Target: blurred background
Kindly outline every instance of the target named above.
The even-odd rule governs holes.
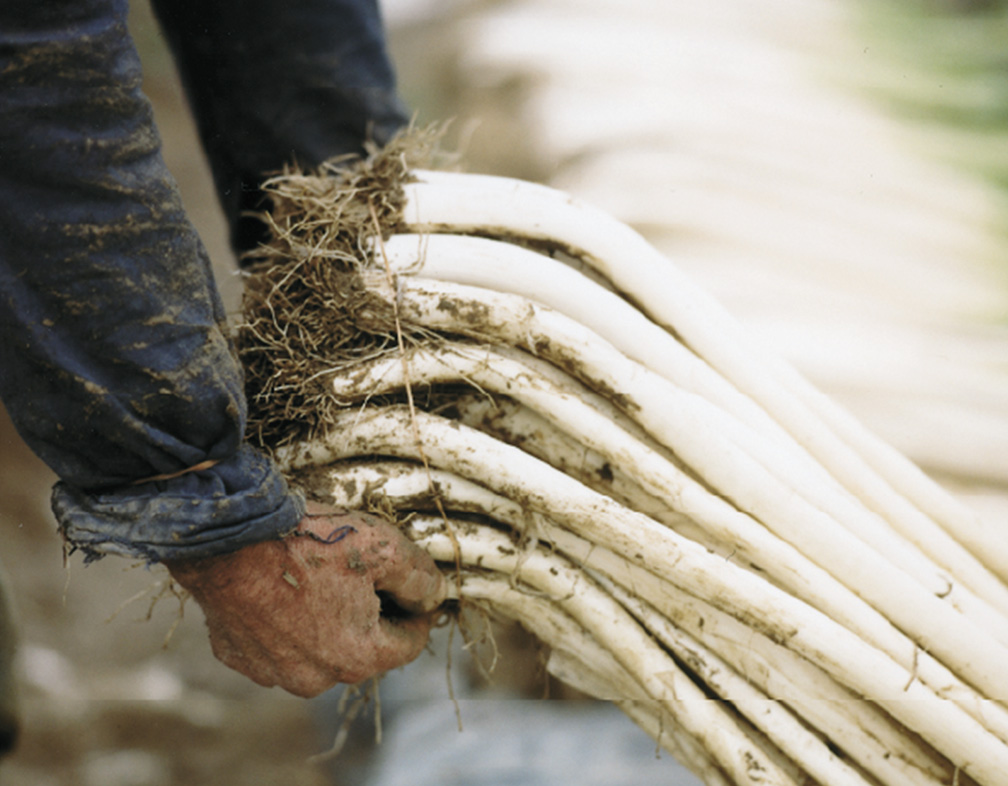
[[[707,287],[753,332],[984,516],[987,526],[973,534],[978,545],[1008,536],[1008,144],[1007,4],[993,0],[709,0],[703,4],[662,0],[383,0],[403,95],[423,123],[453,119],[446,145],[460,150],[464,168],[545,182],[571,191],[634,225]],[[18,752],[0,767],[0,784],[115,786],[412,783],[512,783],[509,767],[523,761],[529,773],[561,761],[566,775],[541,775],[541,783],[671,783],[676,767],[626,721],[592,705],[552,702],[565,719],[535,745],[506,737],[505,729],[533,717],[542,703],[509,699],[544,692],[534,650],[519,636],[504,640],[517,666],[496,676],[498,703],[467,700],[467,685],[480,683],[460,652],[451,667],[466,730],[459,735],[445,677],[446,631],[433,652],[388,681],[386,743],[373,754],[373,727],[367,719],[353,731],[354,750],[331,767],[306,762],[328,747],[337,728],[337,694],[306,702],[258,688],[219,665],[210,654],[198,609],[165,594],[164,572],[112,558],[84,568],[77,556],[65,562],[47,501],[53,477],[22,445],[4,415],[0,421],[0,527],[22,635],[20,666],[26,725]],[[215,262],[225,299],[236,308],[239,291],[212,186],[174,71],[145,3],[134,1],[132,22],[169,165]],[[396,715],[439,735],[437,749],[395,731]],[[498,729],[497,760],[479,740],[479,728]],[[469,771],[450,757],[474,754],[479,764]]]

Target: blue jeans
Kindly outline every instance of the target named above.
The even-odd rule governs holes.
[[[4,0],[0,5],[0,395],[25,442],[59,475],[52,505],[65,538],[91,558],[110,552],[156,560],[221,554],[293,530],[303,513],[303,503],[287,486],[270,460],[244,440],[246,413],[243,381],[205,249],[182,208],[176,184],[164,165],[149,103],[140,90],[140,62],[126,28],[127,0]],[[291,162],[310,167],[334,155],[360,152],[369,133],[380,144],[404,123],[375,0],[162,0],[154,4],[181,70],[237,250],[253,245],[258,227],[243,223],[241,211],[257,203],[261,178]],[[214,466],[164,479],[144,480],[178,472],[206,462]]]

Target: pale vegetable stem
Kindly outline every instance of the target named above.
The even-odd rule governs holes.
[[[540,592],[545,592],[561,608],[588,631],[593,639],[608,650],[650,696],[660,701],[661,705],[690,736],[698,739],[727,773],[740,784],[752,779],[757,772],[766,784],[793,784],[792,780],[780,766],[747,738],[722,705],[710,701],[626,611],[583,573],[556,556],[533,550],[519,557],[507,536],[479,527],[459,537],[464,564],[475,565],[509,575],[520,569],[521,580]],[[414,527],[433,523],[432,531],[419,533],[418,542],[437,558],[449,561],[453,553],[452,541],[445,533],[433,530],[442,523],[437,520],[414,520]]]
[[[913,678],[910,668],[901,667],[838,624],[756,577],[678,536],[644,516],[624,508],[510,446],[434,416],[417,411],[416,420],[432,467],[447,467],[543,513],[644,568],[704,599],[817,663],[841,683],[874,700],[983,783],[997,784],[995,773],[1008,771],[1008,749],[952,703],[939,699]],[[416,459],[416,448],[402,439],[411,426],[409,413],[401,409],[352,412],[334,420],[332,437],[280,452],[279,457],[289,468],[323,465],[347,456],[383,453]]]
[[[710,785],[946,786],[965,777],[981,786],[1001,786],[1008,771],[1008,582],[984,564],[983,554],[973,553],[975,519],[902,456],[871,435],[752,338],[679,270],[630,228],[566,195],[525,182],[477,176],[422,172],[404,186],[404,213],[387,183],[407,177],[409,165],[403,152],[370,160],[346,180],[294,178],[276,196],[284,204],[302,194],[311,206],[300,225],[287,211],[276,255],[317,249],[321,289],[347,284],[359,309],[309,284],[326,335],[334,334],[332,367],[318,364],[331,350],[313,353],[299,398],[316,434],[274,450],[282,469],[312,495],[344,507],[396,511],[403,530],[456,578],[452,593],[460,601],[517,620],[550,648],[549,670],[595,696],[611,700]],[[303,259],[272,287],[265,324],[285,319],[273,309],[278,291],[291,282]],[[332,220],[365,208],[371,225]],[[1008,564],[1008,548],[986,565]],[[427,233],[389,236],[389,227]]]
[[[971,576],[970,584],[980,586],[1000,613],[966,589],[893,530],[885,520],[864,507],[835,484],[832,478],[798,446],[781,435],[771,438],[753,432],[700,395],[692,394],[626,357],[598,335],[565,316],[519,296],[444,282],[417,280],[411,277],[400,280],[393,303],[408,319],[430,329],[474,334],[523,348],[570,371],[595,390],[612,395],[626,413],[638,423],[648,435],[675,453],[708,481],[751,513],[772,504],[772,522],[782,522],[780,507],[791,497],[805,500],[813,507],[796,514],[808,525],[818,518],[826,529],[839,522],[895,566],[902,568],[949,604],[968,613],[1003,642],[1008,644],[1008,589],[965,551],[958,562],[945,551],[954,576]],[[726,481],[726,452],[754,469],[733,475],[746,479],[742,498]],[[932,546],[932,552],[944,549],[947,536]],[[761,482],[758,472],[770,477]],[[535,369],[547,374],[541,364]],[[778,490],[787,485],[788,494]]]
[[[681,453],[687,440],[699,451],[709,451],[710,465],[720,464],[719,476],[735,484],[736,495],[759,495],[766,506],[759,508],[760,520],[899,625],[964,678],[990,695],[1008,695],[1008,676],[1002,666],[1008,660],[1008,649],[885,560],[882,556],[825,519],[817,528],[809,525],[822,515],[814,509],[789,509],[788,502],[796,502],[783,491],[773,495],[764,487],[772,482],[765,477],[761,485],[759,467],[717,442],[717,436],[691,420],[673,447]],[[469,380],[482,388],[512,395],[560,422],[566,431],[584,435],[585,443],[603,452],[614,463],[626,468],[633,466],[649,491],[663,493],[675,508],[705,524],[714,517],[739,517],[738,513],[630,437],[609,418],[601,417],[568,389],[557,389],[543,373],[534,372],[501,353],[458,345],[436,350],[420,348],[410,352],[409,367],[415,383]],[[399,358],[373,364],[369,374],[359,373],[352,382],[362,391],[381,393],[402,387]],[[963,647],[973,654],[962,659]],[[350,391],[339,389],[340,397]]]
[[[353,508],[364,505],[370,493],[378,493],[398,510],[429,510],[431,486],[446,508],[453,511],[477,512],[522,534],[532,533],[592,573],[611,595],[618,591],[613,581],[655,606],[666,620],[708,646],[768,695],[794,707],[801,717],[818,729],[882,783],[897,786],[935,783],[951,773],[930,748],[923,748],[873,705],[862,701],[806,661],[721,612],[599,546],[590,543],[481,486],[441,470],[428,475],[413,465],[387,461],[378,463],[335,465],[325,471],[336,504]],[[608,692],[595,690],[595,696],[632,695],[611,684]],[[634,600],[626,592],[619,602],[633,611]]]
[[[628,227],[560,192],[537,185],[502,178],[421,171],[420,182],[407,186],[406,224],[419,231],[473,231],[484,236],[522,237],[568,251],[594,266],[656,321],[683,338],[687,345],[753,399],[801,441],[845,486],[894,523],[911,539],[916,537],[912,524],[922,525],[928,519],[915,514],[907,499],[944,526],[952,534],[975,527],[973,514],[956,503],[913,465],[845,415],[788,366],[755,342],[713,299]],[[929,554],[940,562],[941,553]]]

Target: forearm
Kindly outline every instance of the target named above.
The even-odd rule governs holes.
[[[270,462],[242,444],[245,414],[241,370],[233,354],[207,256],[181,205],[177,189],[162,160],[149,106],[140,91],[140,66],[125,28],[126,3],[113,0],[34,3],[6,0],[0,8],[0,299],[0,394],[24,440],[62,477],[53,504],[69,541],[92,552],[117,551],[159,560],[170,555],[220,553],[295,527],[301,510]],[[166,480],[136,485],[143,478],[172,474],[206,461],[217,462],[212,468]]]

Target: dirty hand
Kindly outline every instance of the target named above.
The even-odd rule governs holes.
[[[339,683],[355,683],[413,660],[425,646],[435,610],[445,597],[446,583],[429,556],[386,521],[364,513],[342,513],[311,503],[294,536],[251,545],[231,554],[197,560],[177,560],[166,564],[174,579],[192,594],[205,613],[213,652],[219,660],[263,686],[277,685],[298,696],[311,697]]]

